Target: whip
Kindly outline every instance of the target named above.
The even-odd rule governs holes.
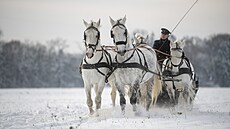
[[[183,16],[176,25],[171,32],[171,35],[174,31],[185,17],[190,11],[198,1],[199,0],[196,0],[193,4]]]

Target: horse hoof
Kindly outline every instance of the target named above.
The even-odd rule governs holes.
[[[99,117],[99,113],[96,111],[94,114],[95,117]]]
[[[121,110],[124,111],[125,109],[125,105],[121,105]]]
[[[94,114],[94,110],[92,109],[90,109],[90,115],[93,115]]]
[[[137,110],[137,106],[135,105],[133,105],[133,111],[136,112]]]
[[[122,110],[122,115],[125,116],[125,110]]]

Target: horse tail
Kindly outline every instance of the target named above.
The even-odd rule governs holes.
[[[154,83],[152,91],[152,103],[155,104],[159,95],[162,91],[162,86],[160,77],[158,75],[154,75],[154,82],[152,83]]]

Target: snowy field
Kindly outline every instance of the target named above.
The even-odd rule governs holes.
[[[110,99],[110,88],[106,88],[103,93],[102,100],[102,108],[99,112],[99,116],[97,117],[88,115],[88,110],[86,104],[86,100],[85,93],[83,88],[75,88],[71,89],[0,89],[0,129],[57,129],[61,128],[66,129],[136,129],[230,129],[230,88],[200,88],[198,95],[195,101],[193,110],[181,115],[176,115],[168,108],[162,108],[152,107],[149,113],[145,112],[144,108],[138,107],[138,113],[133,113],[131,106],[127,100],[126,114],[122,116],[118,102],[119,102],[117,97],[117,106],[113,108]]]

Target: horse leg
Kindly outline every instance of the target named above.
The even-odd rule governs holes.
[[[139,89],[139,81],[135,81],[135,82],[132,86],[132,94],[130,98],[130,103],[131,103],[133,107],[133,111],[136,111],[137,95],[137,93]]]
[[[112,89],[111,92],[110,96],[111,95],[112,104],[114,108],[115,107],[116,93],[116,86],[114,81],[113,81],[109,83]]]
[[[121,86],[123,85],[119,83],[116,83],[117,89],[119,93],[120,97],[120,104],[122,112],[125,113],[126,100],[125,97],[125,88],[124,90],[125,85]]]
[[[182,112],[184,109],[184,108],[186,101],[186,94],[187,94],[184,87],[183,88],[183,83],[180,83],[179,85],[180,89],[178,89],[179,95],[178,99],[177,112],[178,114],[182,114]]]
[[[176,103],[175,96],[175,90],[173,88],[173,84],[169,84],[171,85],[167,85],[167,90],[170,100],[170,106],[172,104],[174,107]]]
[[[92,107],[93,107],[93,102],[91,98],[91,86],[87,86],[89,87],[85,87],[85,90],[87,98],[87,103],[91,116],[94,112],[94,111]]]
[[[100,82],[97,87],[95,100],[96,106],[96,110],[100,109],[101,107],[101,97],[105,84],[102,82]]]
[[[149,109],[152,103],[152,98],[153,100],[152,95],[152,91],[153,87],[152,82],[153,82],[151,78],[150,80],[152,81],[147,81],[149,82],[145,84],[147,84],[146,89],[146,94],[147,92],[146,97],[146,111],[149,111]]]
[[[146,84],[144,83],[142,83],[137,91],[137,104],[140,105],[144,106],[145,108],[146,103],[145,98],[146,100],[146,89],[147,91]]]
[[[142,87],[140,87],[140,88],[137,92],[137,104],[142,104],[143,102],[142,97],[143,99],[142,95],[143,97],[142,92]]]
[[[196,94],[196,89],[194,89],[194,85],[196,84],[192,84],[189,88],[189,89],[190,103],[192,107],[193,105],[193,104]]]
[[[186,101],[185,105],[186,103],[186,110],[190,110],[191,111],[193,106],[193,102],[194,100],[195,94],[192,89],[192,84],[190,85],[191,86],[187,85],[188,87],[185,87],[184,92],[184,97]]]

